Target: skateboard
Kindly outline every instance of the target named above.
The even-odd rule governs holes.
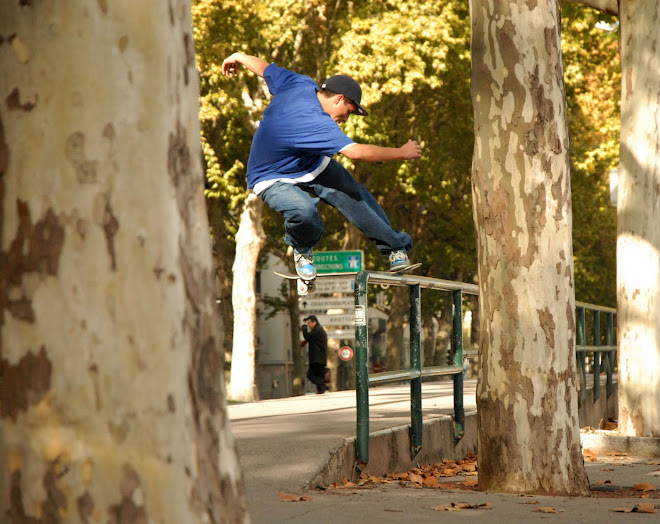
[[[305,279],[296,274],[278,272],[274,270],[274,274],[289,280],[297,280],[297,290],[299,295],[303,296],[315,290],[315,280],[319,278],[340,277],[352,276],[357,275],[358,271],[354,272],[318,273],[314,279]],[[409,272],[418,268],[423,264],[421,263],[416,263],[404,268],[394,271],[387,271],[394,274],[399,273]]]

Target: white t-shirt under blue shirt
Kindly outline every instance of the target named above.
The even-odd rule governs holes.
[[[296,184],[311,181],[325,169],[332,156],[355,142],[346,136],[336,122],[323,109],[317,97],[318,86],[311,78],[295,73],[271,63],[264,71],[264,78],[273,97],[254,136],[247,167],[247,186],[258,195],[277,181]]]

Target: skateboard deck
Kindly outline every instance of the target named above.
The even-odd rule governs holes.
[[[299,295],[305,295],[309,292],[313,292],[315,289],[314,281],[319,278],[336,277],[342,276],[343,277],[357,275],[358,272],[338,273],[319,273],[315,278],[305,279],[296,274],[278,272],[274,270],[274,274],[289,280],[297,280],[297,290]],[[423,264],[420,263],[416,263],[396,271],[391,271],[390,273],[395,274],[408,272],[418,268]]]

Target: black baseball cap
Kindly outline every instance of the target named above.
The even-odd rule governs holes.
[[[321,88],[343,95],[357,106],[357,113],[361,116],[368,116],[368,112],[364,107],[360,105],[362,92],[360,85],[352,78],[346,75],[335,75],[330,77],[322,84]]]
[[[311,320],[317,323],[318,323],[318,319],[317,318],[315,315],[311,315],[303,319],[305,322],[309,320]]]

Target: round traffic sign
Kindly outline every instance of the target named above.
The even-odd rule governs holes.
[[[339,353],[339,358],[345,361],[346,361],[350,360],[353,356],[353,351],[351,347],[347,346],[344,346],[340,348]]]

